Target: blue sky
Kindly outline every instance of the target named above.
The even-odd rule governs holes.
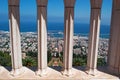
[[[36,5],[36,0],[20,0],[20,16],[21,22],[36,22],[36,17],[37,13],[36,15],[37,10]],[[48,22],[63,22],[64,20],[64,7],[63,0],[48,0]],[[75,22],[78,23],[89,23],[90,17],[90,0],[76,0],[75,9]],[[112,4],[112,0],[103,0],[102,10],[102,14],[101,16],[102,18],[101,23],[104,25],[110,25],[111,14]],[[9,0],[0,0],[0,24],[2,24],[2,22],[8,22],[8,3],[7,1]]]

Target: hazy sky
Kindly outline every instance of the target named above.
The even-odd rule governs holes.
[[[20,0],[20,16],[21,22],[31,22],[31,21],[35,22],[36,20],[36,14],[37,16],[36,11],[37,13],[36,4],[36,0]],[[64,5],[63,0],[48,0],[48,22],[63,22],[64,20]],[[89,23],[90,17],[90,0],[76,0],[75,9],[75,22],[82,23]],[[102,20],[102,24],[106,24],[109,25],[110,23],[111,14],[112,4],[112,0],[103,0],[102,11],[102,16],[101,14]],[[0,0],[0,24],[2,24],[2,22],[8,22],[8,0]]]

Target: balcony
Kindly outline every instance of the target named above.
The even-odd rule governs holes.
[[[120,30],[120,22],[119,24],[120,18],[120,0],[113,0],[113,6],[111,22],[111,29],[108,56],[108,62],[106,67],[98,67],[97,64],[98,46],[100,30],[101,12],[102,4],[102,0],[91,0],[91,9],[90,28],[90,33],[88,43],[88,45],[87,65],[84,69],[84,67],[74,67],[72,66],[73,56],[73,37],[74,17],[74,8],[76,0],[64,0],[65,11],[64,12],[64,25],[65,30],[64,33],[64,47],[63,62],[63,66],[62,68],[58,67],[51,67],[51,68],[47,66],[47,4],[48,0],[36,0],[37,6],[37,16],[38,36],[38,65],[35,69],[34,67],[30,68],[24,67],[22,64],[21,46],[20,35],[20,31],[19,26],[20,28],[19,4],[19,0],[8,0],[9,12],[10,35],[11,51],[11,56],[12,68],[8,67],[0,67],[0,79],[48,79],[81,79],[85,80],[90,79],[119,79],[120,73],[120,36],[119,38]]]
[[[64,76],[61,74],[61,68],[59,67],[48,67],[47,73],[48,74],[42,77],[36,75],[35,72],[36,69],[38,69],[34,67],[26,68],[28,67],[23,67],[23,68],[25,72],[24,72],[18,76],[14,77],[10,75],[10,71],[11,69],[10,67],[6,67],[5,69],[5,67],[1,67],[2,69],[2,73],[1,71],[0,76],[1,74],[0,79],[5,80],[12,79],[16,80],[20,79],[27,80],[25,79],[37,80],[39,79],[44,80],[42,79],[54,80],[52,79],[59,80],[57,79],[63,80],[67,79],[74,80],[79,80],[77,79],[84,80],[88,80],[92,79],[93,80],[98,80],[96,79],[101,80],[101,79],[108,80],[119,80],[119,77],[115,75],[111,74],[107,71],[106,67],[100,67],[98,68],[98,72],[95,76],[91,75],[89,75],[83,70],[86,68],[82,67],[81,67],[77,66],[79,67],[74,67],[73,69],[73,73],[75,73],[71,76],[70,77]]]

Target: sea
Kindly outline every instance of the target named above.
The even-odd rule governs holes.
[[[64,23],[62,22],[48,22],[47,25],[47,29],[50,36],[60,37],[64,37],[63,36],[61,33],[65,32],[64,31]],[[74,23],[74,35],[84,36],[88,37],[86,36],[89,36],[90,29],[90,25],[86,23]],[[20,24],[20,31],[23,32],[37,32],[37,26],[36,22],[23,22],[21,23]],[[100,28],[100,37],[103,38],[109,38],[110,36],[110,26],[108,25],[101,25]],[[0,31],[9,31],[9,24],[5,22],[1,22],[3,23],[0,23]],[[60,34],[58,34],[59,32]]]

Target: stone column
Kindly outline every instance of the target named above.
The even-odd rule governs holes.
[[[47,64],[47,6],[48,0],[36,0],[37,2],[37,19],[38,33],[38,71],[35,73],[40,76],[44,76],[46,74]]]
[[[118,74],[120,74],[120,21],[119,23],[120,19],[120,0],[113,0],[112,16],[111,21],[111,28],[110,39],[109,46],[108,61],[108,70],[113,73]]]
[[[22,57],[20,56],[22,56],[21,52],[21,48],[20,33],[20,27],[19,29],[20,25],[20,21],[19,8],[19,0],[8,0],[9,8],[9,21],[10,31],[10,35],[11,49],[11,53],[12,65],[12,69],[11,74],[14,76],[16,76],[23,73],[24,70],[22,68]]]
[[[64,0],[65,10],[64,17],[64,21],[65,23],[64,24],[65,28],[64,33],[64,53],[63,60],[64,58],[63,63],[63,70],[62,74],[65,75],[69,76],[72,75],[72,68],[73,54],[73,35],[74,31],[73,33],[74,29],[73,31],[74,23],[74,7],[76,0]]]
[[[88,55],[87,60],[87,73],[90,74],[95,75],[96,71],[97,63],[98,50],[99,36],[100,30],[100,26],[101,12],[102,0],[91,0],[91,10],[90,25],[90,31],[89,38],[88,49],[88,53],[87,57]]]

